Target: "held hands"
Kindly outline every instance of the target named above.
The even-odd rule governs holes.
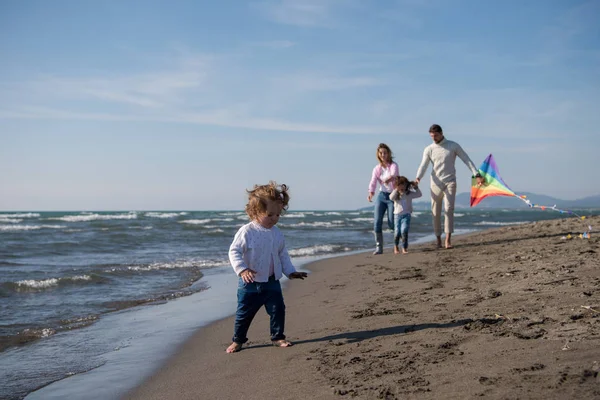
[[[373,199],[374,193],[372,192],[370,192],[367,199],[368,199],[369,202],[372,202],[372,197]]]
[[[292,272],[294,273],[290,273],[288,276],[289,279],[302,279],[302,280],[307,277],[307,273],[305,272]]]
[[[240,276],[244,282],[245,283],[249,283],[254,282],[254,278],[256,274],[256,272],[252,270],[248,269],[244,269],[240,274]]]
[[[485,178],[481,176],[477,176],[479,177],[476,177],[477,185],[479,187],[484,185],[485,183]]]
[[[417,186],[420,182],[420,178],[415,178],[414,182],[415,182]]]

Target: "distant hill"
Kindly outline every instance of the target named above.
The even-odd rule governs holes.
[[[525,195],[532,203],[547,206],[551,206],[555,205],[559,208],[564,209],[593,208],[600,208],[600,195],[597,195],[575,200],[564,200],[545,195],[528,192],[519,192],[520,195]],[[496,196],[498,197],[489,197],[481,201],[476,207],[479,208],[523,209],[528,207],[525,203],[512,197]],[[465,192],[457,195],[455,208],[470,208],[470,193]],[[430,206],[430,200],[425,200],[413,203],[414,207],[420,209],[428,209]]]

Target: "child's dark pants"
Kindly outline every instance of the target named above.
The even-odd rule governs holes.
[[[285,339],[284,331],[285,317],[285,309],[280,282],[271,276],[268,282],[258,282],[244,283],[240,277],[237,291],[238,303],[235,320],[233,341],[237,343],[244,343],[248,340],[246,336],[251,323],[258,310],[264,305],[266,311],[270,317],[270,328],[271,340],[280,340]]]

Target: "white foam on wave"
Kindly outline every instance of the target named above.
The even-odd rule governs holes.
[[[4,217],[9,218],[35,218],[40,217],[40,214],[38,213],[15,213],[13,214],[0,214],[0,218]]]
[[[188,214],[183,212],[179,213],[169,212],[170,213],[164,212],[148,212],[143,215],[146,217],[155,218],[159,218],[163,219],[172,218],[182,215]]]
[[[62,229],[66,228],[65,226],[57,225],[0,225],[0,231],[24,231],[44,229]]]
[[[529,223],[530,221],[507,222],[488,221],[483,221],[475,223],[472,225],[485,226],[502,226],[519,225]]]
[[[455,212],[454,217],[462,217],[466,214],[460,213],[456,213]]]
[[[139,265],[129,266],[125,268],[130,271],[149,271],[168,270],[184,268],[210,268],[229,265],[229,262],[225,260],[184,260],[170,263],[168,262],[158,262],[147,265]],[[114,272],[120,270],[120,268],[111,268],[105,272]]]
[[[209,230],[204,233],[210,233],[208,234],[215,233],[222,233],[225,231],[221,229],[211,229],[213,230]]]
[[[318,221],[314,222],[306,223],[308,222],[302,222],[294,224],[284,224],[284,226],[291,227],[329,227],[338,226],[344,224],[344,221],[335,221],[327,222]]]
[[[336,212],[333,211],[329,212],[325,212],[325,215],[343,215],[339,212]]]
[[[304,256],[310,256],[318,254],[327,253],[331,253],[335,251],[336,247],[332,245],[317,245],[314,246],[303,248],[289,250],[289,255],[293,257]]]
[[[23,280],[15,282],[19,287],[27,287],[37,289],[43,289],[51,287],[58,285],[60,281],[88,281],[92,279],[89,275],[78,275],[70,277],[55,278],[51,278],[40,280]]]
[[[423,214],[422,212],[414,211],[413,212],[411,215],[411,217],[418,217],[422,215]]]
[[[45,288],[58,285],[59,278],[49,278],[49,279],[41,280],[25,280],[17,281],[16,284],[21,287],[21,286],[25,287],[36,288],[36,289]]]
[[[290,212],[292,213],[287,213],[286,212],[285,217],[292,218],[305,218],[307,213],[301,212]]]
[[[7,217],[3,215],[0,215],[0,223],[19,223],[23,221],[23,219],[11,218]]]
[[[209,223],[212,220],[210,219],[201,219],[203,220],[197,219],[191,219],[193,220],[188,220],[180,221],[179,223],[196,225],[200,225]]]
[[[361,222],[372,222],[373,220],[373,218],[361,217],[357,217],[359,218],[354,218],[350,219],[350,221]]]
[[[104,214],[84,213],[80,215],[72,215],[60,217],[51,217],[47,220],[57,220],[67,222],[86,222],[98,220],[124,220],[137,219],[137,213],[132,212],[125,214]]]
[[[234,216],[245,215],[245,213],[243,212],[221,212],[223,213],[218,213],[219,215],[224,216]]]

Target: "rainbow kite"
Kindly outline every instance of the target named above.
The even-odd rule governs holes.
[[[562,210],[557,208],[556,205],[550,206],[544,206],[532,203],[525,195],[518,195],[511,190],[501,177],[497,166],[492,154],[490,153],[479,168],[479,172],[486,182],[479,185],[476,178],[472,178],[472,183],[470,201],[470,206],[473,207],[487,197],[500,196],[516,197],[524,202],[531,208],[538,208],[544,210],[551,210],[567,214],[575,215],[583,221],[586,216],[581,216],[574,212],[569,210]],[[582,238],[589,238],[592,227],[588,225],[588,232],[578,235]]]
[[[500,176],[497,166],[492,154],[490,153],[479,168],[479,172],[485,180],[485,184],[478,186],[476,178],[473,178],[471,190],[470,206],[473,207],[483,200],[484,198],[494,196],[510,196],[518,197],[506,184]]]

